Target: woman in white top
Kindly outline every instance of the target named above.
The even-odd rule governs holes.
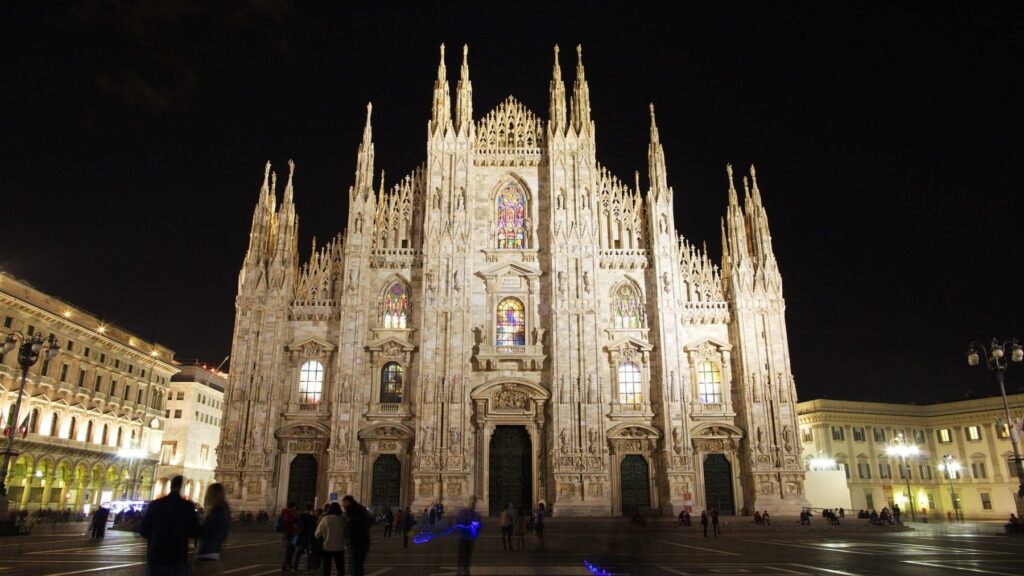
[[[321,559],[324,576],[330,576],[332,558],[339,575],[344,575],[344,552],[348,539],[348,529],[347,522],[342,514],[341,507],[337,502],[332,502],[327,513],[322,517],[315,531],[315,537],[322,540],[322,554]]]

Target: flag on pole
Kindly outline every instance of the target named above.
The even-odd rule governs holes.
[[[18,429],[23,439],[28,436],[27,435],[29,431],[29,426],[30,420],[32,416],[32,412],[29,412],[24,419]]]
[[[5,438],[10,435],[11,429],[10,431],[9,415],[5,415],[2,426],[2,433]]]

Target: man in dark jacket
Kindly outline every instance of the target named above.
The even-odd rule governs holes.
[[[183,476],[176,476],[171,480],[169,495],[151,502],[141,524],[140,535],[148,540],[147,561],[147,576],[187,576],[189,568],[188,561],[188,541],[198,536],[198,519],[194,505],[180,496],[183,480]]]
[[[370,544],[370,538],[369,533],[371,525],[370,513],[350,495],[347,495],[341,500],[349,523],[349,541],[351,549],[351,576],[364,576],[364,565]]]

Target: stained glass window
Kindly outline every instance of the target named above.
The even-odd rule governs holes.
[[[322,393],[324,377],[324,372],[323,365],[316,361],[307,361],[302,366],[300,371],[299,390],[299,402],[306,404],[314,404],[320,401]]]
[[[403,391],[403,375],[404,371],[402,366],[395,362],[389,362],[382,367],[381,378],[381,384],[380,403],[401,403]]]
[[[496,340],[497,346],[520,346],[525,345],[526,341],[524,306],[520,300],[509,297],[500,301],[497,310],[497,335]]]
[[[410,304],[407,290],[401,282],[394,282],[387,289],[384,295],[383,316],[384,329],[404,329],[407,327]]]
[[[497,229],[497,249],[520,249],[525,248],[525,240],[526,200],[524,192],[515,182],[508,182],[499,192],[496,199]]]
[[[612,308],[612,314],[613,324],[615,328],[639,328],[643,327],[643,320],[642,303],[639,292],[631,284],[623,284],[616,291],[613,297]]]
[[[641,387],[641,373],[639,368],[634,362],[625,362],[619,366],[619,400],[621,404],[640,404],[642,396]]]
[[[699,402],[703,404],[717,404],[722,402],[721,383],[721,371],[716,363],[705,361],[698,364]]]

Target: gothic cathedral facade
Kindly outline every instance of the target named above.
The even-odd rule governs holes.
[[[566,95],[556,47],[548,119],[543,121],[511,96],[482,118],[474,119],[466,48],[452,108],[442,45],[424,163],[391,187],[375,189],[370,105],[358,156],[346,230],[300,264],[292,162],[280,204],[275,176],[267,164],[238,285],[230,376],[217,472],[237,510],[276,510],[289,501],[321,503],[348,493],[369,505],[423,508],[436,501],[455,508],[475,495],[485,513],[495,514],[511,501],[522,507],[545,502],[554,515],[620,515],[639,510],[667,513],[716,507],[724,514],[758,510],[794,515],[806,502],[781,282],[754,168],[744,179],[741,205],[729,168],[728,201],[722,224],[722,265],[676,231],[663,151],[651,106],[648,187],[621,181],[598,163],[589,94],[580,48],[572,94]]]

